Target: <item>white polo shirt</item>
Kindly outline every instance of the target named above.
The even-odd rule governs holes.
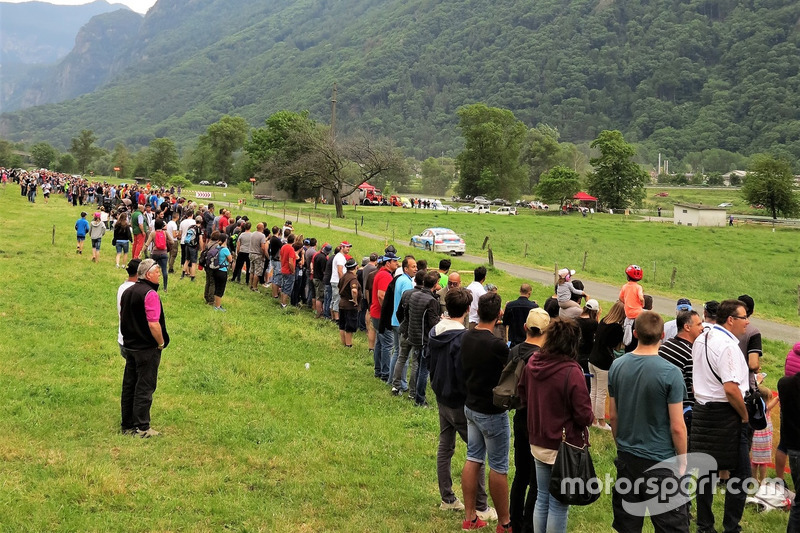
[[[747,363],[739,347],[738,339],[726,329],[718,325],[715,325],[695,339],[692,350],[693,368],[693,383],[695,399],[701,405],[711,402],[728,402],[723,385],[712,373],[711,367],[723,382],[733,382],[737,383],[743,398],[748,389],[748,379],[749,371]]]
[[[331,283],[334,284],[334,283],[338,284],[340,278],[337,266],[341,266],[344,274],[346,272],[345,265],[347,260],[344,254],[341,251],[335,255],[332,261],[332,268]]]
[[[469,322],[477,324],[479,322],[478,313],[478,299],[486,293],[486,291],[481,283],[474,281],[468,285],[467,288],[471,293],[473,297],[469,311]]]

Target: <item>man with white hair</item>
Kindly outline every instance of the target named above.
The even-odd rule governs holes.
[[[137,271],[138,281],[124,291],[120,300],[120,329],[123,341],[121,352],[126,361],[121,394],[121,429],[123,433],[148,438],[160,434],[150,427],[150,408],[152,404],[152,397],[157,385],[158,370],[162,352],[170,342],[166,326],[164,313],[158,293],[160,268],[153,259],[146,259],[140,263]]]

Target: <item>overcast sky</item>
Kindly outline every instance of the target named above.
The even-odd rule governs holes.
[[[157,1],[155,0],[105,0],[109,3],[114,4],[125,4],[133,10],[143,14]],[[47,0],[48,3],[63,5],[80,5],[89,3],[93,0]],[[16,3],[20,3],[31,0],[2,0],[5,2]]]

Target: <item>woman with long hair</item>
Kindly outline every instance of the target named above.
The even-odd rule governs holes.
[[[592,389],[589,375],[591,371],[589,367],[589,357],[594,345],[596,332],[600,318],[601,308],[598,301],[594,299],[590,299],[585,304],[580,315],[576,320],[581,332],[581,341],[579,347],[579,352],[578,361],[584,371],[586,378],[587,387],[590,393]]]
[[[594,375],[591,379],[591,399],[595,420],[592,425],[600,429],[611,430],[605,419],[606,407],[606,400],[608,393],[608,371],[615,358],[624,354],[623,335],[624,335],[623,326],[625,319],[625,310],[624,303],[618,300],[599,323],[595,335],[595,341],[589,357],[589,372]]]
[[[594,420],[589,394],[585,384],[584,373],[577,361],[581,330],[573,320],[552,319],[547,329],[547,336],[538,355],[529,359],[519,383],[519,395],[526,400],[530,448],[535,462],[537,486],[537,497],[533,517],[534,532],[563,533],[567,531],[567,518],[569,506],[560,502],[550,494],[549,488],[552,466],[555,462],[562,437],[567,443],[580,447],[588,444],[588,425]]]
[[[114,230],[113,237],[116,250],[116,268],[124,268],[127,264],[130,244],[133,239],[127,213],[119,213],[119,217],[114,225]]]

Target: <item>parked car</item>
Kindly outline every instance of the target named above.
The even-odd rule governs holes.
[[[203,180],[199,182],[199,185],[205,186],[210,185],[210,182],[206,180]]]
[[[467,213],[471,212],[473,208],[474,207],[470,206],[466,205],[468,206],[460,206],[457,210],[458,212]]]
[[[505,207],[500,207],[495,211],[491,211],[492,214],[501,215],[517,215],[517,209],[514,207],[503,206]]]
[[[470,213],[475,213],[480,214],[487,213],[491,212],[488,205],[474,205],[476,206],[469,210]]]
[[[549,210],[549,205],[545,204],[540,201],[536,200],[530,202],[530,205],[529,203],[531,209],[536,209]]]
[[[511,203],[504,199],[500,198],[496,198],[490,202],[494,205],[506,206],[510,206],[512,204]]]
[[[411,247],[421,248],[429,251],[450,253],[456,255],[463,255],[465,252],[465,241],[451,229],[439,227],[425,229],[422,233],[411,238],[410,243]]]
[[[491,203],[489,200],[482,196],[476,196],[473,201],[475,204],[480,205],[490,205]]]
[[[733,205],[733,204],[729,202],[726,202],[719,204],[718,207],[723,208],[732,207]]]
[[[221,187],[227,188],[228,184],[222,181],[220,181],[216,183],[216,186]]]

